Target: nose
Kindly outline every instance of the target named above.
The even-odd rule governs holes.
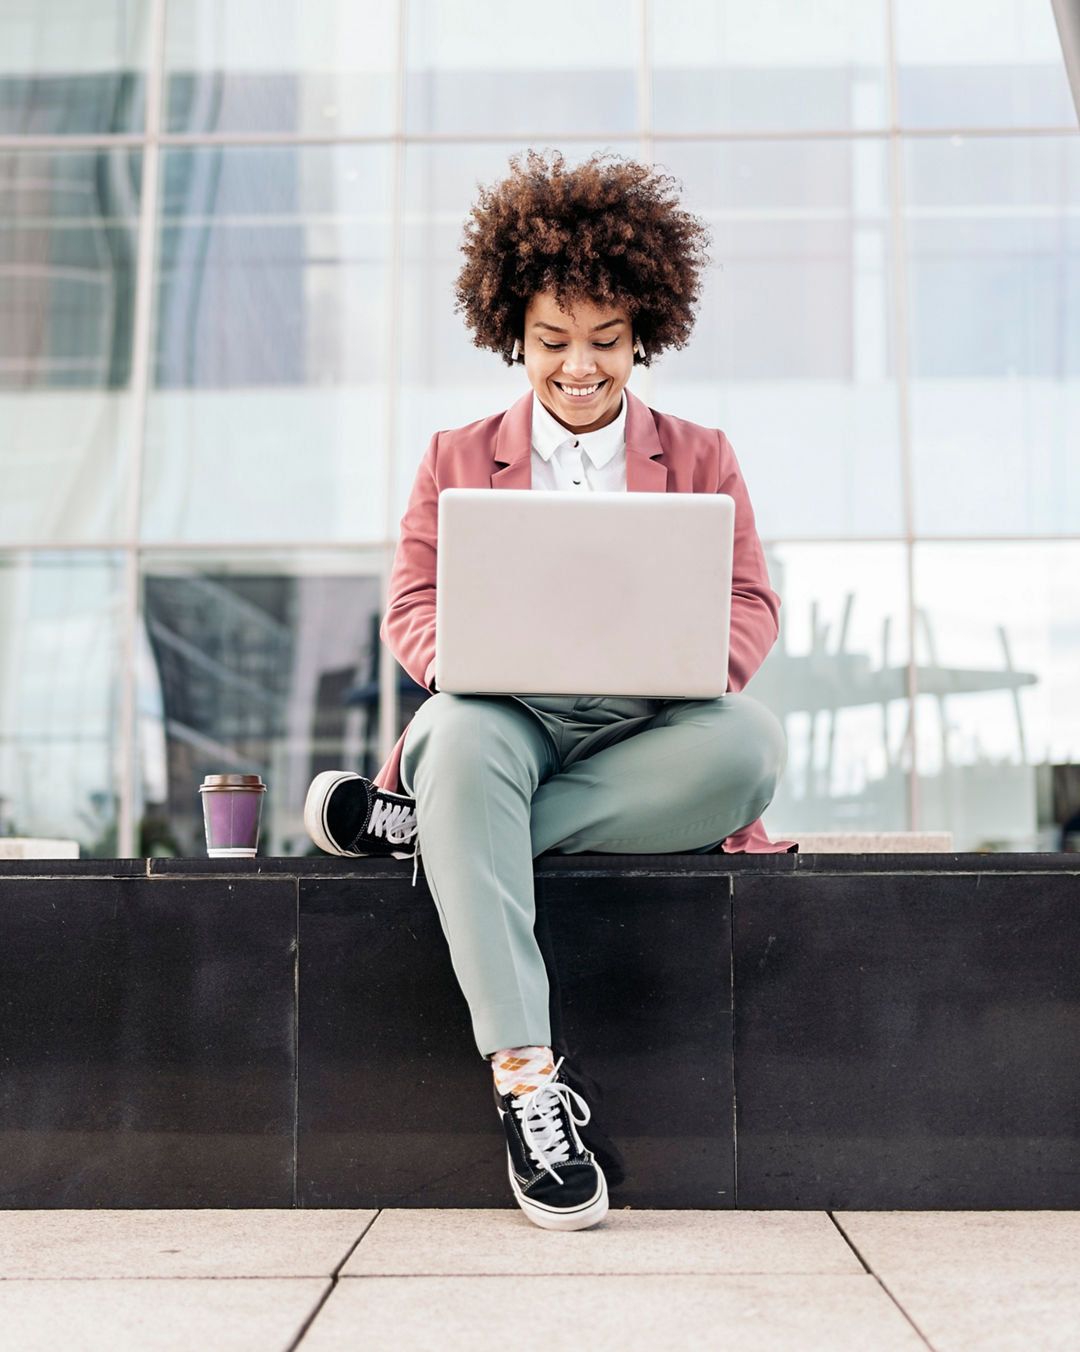
[[[587,345],[573,343],[568,346],[564,354],[563,369],[567,376],[571,378],[582,378],[596,371],[595,355]]]

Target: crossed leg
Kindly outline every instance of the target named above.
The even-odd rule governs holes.
[[[550,1043],[547,973],[534,936],[533,856],[542,852],[665,853],[706,848],[757,818],[770,801],[784,762],[784,734],[776,719],[747,695],[729,695],[718,701],[670,702],[630,736],[563,768],[556,747],[540,720],[517,700],[438,693],[423,704],[411,724],[402,759],[402,784],[416,799],[421,856],[481,1052]]]

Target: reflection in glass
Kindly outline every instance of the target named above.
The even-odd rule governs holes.
[[[395,72],[397,55],[397,5],[380,0],[200,0],[167,5],[166,51],[166,127],[174,132],[283,132],[318,134],[385,134],[393,130]]]
[[[1075,118],[1052,9],[1048,0],[962,0],[943,5],[936,0],[893,0],[900,126],[904,127],[982,127],[1073,126]]]
[[[124,479],[129,471],[132,432],[128,426],[141,152],[95,151],[7,154],[0,165],[0,397],[0,538],[9,540],[80,541],[115,537],[123,532]]]
[[[1072,137],[922,139],[907,146],[904,171],[910,198],[907,233],[912,375],[912,421],[917,531],[932,534],[1064,534],[1080,530],[1080,272],[1080,138]]]
[[[146,645],[139,673],[139,746],[142,854],[204,854],[198,786],[206,773],[259,773],[269,786],[264,806],[261,854],[307,853],[311,845],[301,823],[304,796],[312,775],[328,768],[349,768],[370,776],[378,769],[378,628],[381,585],[378,576],[362,572],[364,559],[291,560],[297,571],[274,559],[190,559],[162,557],[147,560],[142,583]]]
[[[715,239],[697,331],[688,348],[634,373],[630,387],[654,407],[727,432],[742,464],[784,603],[782,640],[753,687],[786,720],[791,766],[769,818],[773,832],[921,827],[952,830],[957,845],[1047,846],[1080,805],[1077,730],[1080,476],[1080,150],[1051,6],[1041,0],[830,0],[809,6],[788,0],[603,0],[549,21],[489,0],[10,0],[0,8],[0,136],[133,136],[133,147],[7,150],[0,164],[0,496],[0,830],[77,837],[88,851],[116,850],[120,651],[133,652],[139,696],[136,811],[145,852],[202,851],[195,787],[205,770],[256,768],[270,781],[266,851],[306,851],[299,813],[310,774],[338,763],[373,770],[378,685],[374,628],[390,539],[430,435],[506,408],[527,386],[522,372],[475,348],[452,304],[463,220],[480,184],[500,178],[513,151],[561,143],[571,162],[599,148],[653,156],[685,184],[688,205],[708,217]],[[160,146],[148,407],[132,387],[134,299],[152,12],[164,15],[162,114],[166,131],[191,140]],[[140,488],[144,623],[123,635],[121,571],[136,560],[128,500]],[[905,514],[896,351],[907,341],[914,522]],[[913,523],[917,566],[915,714],[908,707],[908,533]],[[891,181],[892,92],[898,96],[901,173]],[[904,266],[894,256],[893,205],[904,211]],[[399,676],[402,721],[424,693]],[[908,820],[912,745],[920,810]],[[998,539],[996,545],[943,543],[967,534]],[[894,277],[906,283],[903,330]]]
[[[83,854],[108,857],[116,854],[117,787],[114,776],[119,746],[119,707],[122,565],[119,554],[74,553],[0,555],[0,742],[0,834],[78,841]]]
[[[956,848],[1056,849],[1061,822],[1054,822],[1047,801],[1040,802],[1039,783],[1053,778],[1053,767],[1080,763],[1080,544],[1075,542],[917,545],[915,592],[919,625],[916,640],[921,696],[916,717],[922,813],[926,829],[952,829]]]
[[[372,540],[385,534],[385,379],[388,373],[389,151],[384,147],[289,147],[174,150],[165,155],[155,343],[156,377],[148,412],[143,535],[151,540]]]
[[[738,0],[666,0],[651,6],[650,47],[654,125],[658,131],[685,132],[816,129],[874,129],[888,123],[887,8],[882,0],[830,0],[829,5],[797,5],[769,0],[748,4]]]
[[[712,264],[696,330],[686,351],[665,355],[650,374],[657,408],[726,431],[746,471],[760,528],[767,537],[900,534],[903,524],[892,336],[891,233],[888,211],[888,164],[884,141],[838,141],[665,144],[661,160],[684,185],[688,205],[706,217],[713,231]]]
[[[769,577],[782,599],[780,639],[747,690],[784,721],[789,741],[787,770],[765,820],[771,836],[797,839],[799,831],[908,830],[908,649],[905,551],[901,545],[788,545],[768,550]]]
[[[496,0],[409,0],[406,59],[405,130],[413,134],[501,134],[540,137],[560,134],[629,134],[637,131],[637,66],[638,32],[634,9],[620,0],[596,0],[569,13],[553,11],[540,21],[536,12],[503,4]]]
[[[147,0],[16,0],[9,0],[0,7],[0,135],[53,135],[140,132],[145,124],[145,98],[150,6]]]

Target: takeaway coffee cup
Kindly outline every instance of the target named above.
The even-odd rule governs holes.
[[[267,787],[258,775],[220,774],[206,776],[199,789],[202,799],[207,853],[211,858],[254,857],[257,851],[262,799]]]

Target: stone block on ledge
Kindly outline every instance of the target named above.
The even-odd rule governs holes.
[[[797,833],[793,838],[798,839],[800,851],[805,854],[823,854],[946,853],[952,851],[952,832],[897,832],[828,833]]]
[[[80,850],[79,843],[74,840],[10,837],[0,837],[0,859],[78,859]]]

